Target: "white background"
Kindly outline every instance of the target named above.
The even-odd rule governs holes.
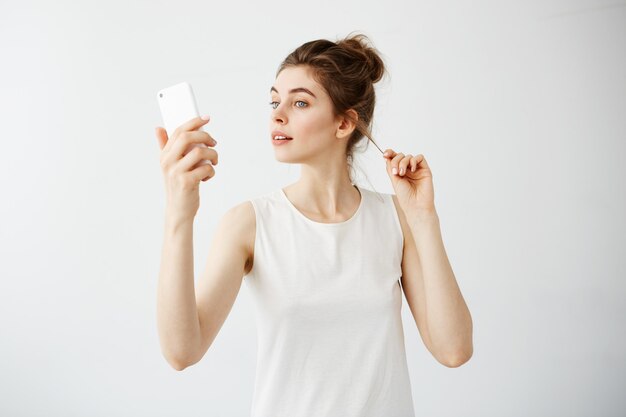
[[[201,112],[213,116],[206,128],[218,141],[217,176],[201,185],[201,203],[194,229],[196,279],[218,220],[231,206],[296,181],[300,167],[276,162],[269,139],[270,91],[278,65],[290,51],[306,41],[322,38],[334,40],[356,30],[367,34],[383,55],[391,77],[379,84],[373,134],[382,147],[426,157],[434,174],[435,200],[447,253],[474,321],[474,357],[454,370],[440,365],[425,349],[404,298],[403,316],[416,416],[614,416],[626,414],[625,384],[626,204],[626,3],[613,1],[476,1],[468,2],[332,1],[294,2],[75,1],[0,3],[1,228],[0,233],[0,415],[18,416],[247,416],[251,405],[256,358],[256,334],[253,303],[245,283],[219,335],[201,362],[179,373],[161,357],[156,325],[156,292],[164,218],[164,191],[154,127],[161,124],[156,91],[185,79],[193,86]],[[393,192],[381,154],[371,145],[358,159],[358,185],[381,192]]]

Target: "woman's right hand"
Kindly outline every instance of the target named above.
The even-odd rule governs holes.
[[[179,126],[169,139],[165,129],[161,127],[156,127],[155,131],[161,151],[160,163],[164,178],[167,202],[167,213],[174,216],[178,219],[193,219],[199,207],[199,182],[208,180],[216,174],[213,166],[203,160],[209,160],[215,166],[218,162],[218,155],[215,149],[202,145],[213,146],[217,143],[207,132],[198,130],[209,121],[196,117]]]

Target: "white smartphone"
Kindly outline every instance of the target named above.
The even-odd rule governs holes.
[[[157,97],[163,122],[169,138],[170,140],[176,128],[193,118],[200,116],[194,94],[191,85],[187,82],[181,82],[158,91]],[[186,154],[196,146],[207,147],[204,143],[192,144],[184,153]],[[210,160],[204,160],[195,166],[198,166],[203,163],[210,164]],[[203,130],[202,126],[197,130]]]

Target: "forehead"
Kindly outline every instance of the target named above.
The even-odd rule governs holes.
[[[282,70],[278,75],[273,85],[278,91],[279,94],[288,94],[288,91],[293,88],[303,87],[312,91],[315,95],[319,97],[318,93],[322,90],[317,82],[313,79],[311,70],[302,66],[295,67],[288,67]],[[274,93],[276,92],[272,91],[270,92]]]

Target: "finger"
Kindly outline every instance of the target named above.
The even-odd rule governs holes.
[[[399,164],[400,161],[404,158],[404,154],[402,153],[396,153],[392,160],[391,161],[390,166],[391,164],[391,170],[393,175],[397,175],[399,172],[398,168]]]
[[[209,122],[210,116],[203,116],[201,117],[196,117],[191,119],[177,127],[172,134],[172,138],[176,141],[180,133],[187,131],[193,131],[198,129]]]
[[[163,149],[166,144],[168,140],[167,133],[165,129],[161,127],[156,127],[155,130],[155,135],[156,135],[159,146],[159,147],[162,151]]]
[[[194,148],[193,144],[203,143],[202,147],[207,147],[210,142],[210,135],[203,131],[187,131],[181,133],[180,138],[173,144],[169,140],[162,152],[161,161],[162,165],[166,166],[176,164],[178,160],[179,160]]]
[[[203,161],[211,161],[211,165],[217,165],[218,161],[218,155],[216,151],[212,149],[208,148],[195,147],[182,158],[179,162],[176,169],[182,172],[192,171],[196,167],[207,163]]]
[[[209,164],[201,165],[191,171],[188,175],[191,175],[195,182],[200,181],[205,181],[215,176],[215,169]]]
[[[384,157],[387,158],[393,158],[391,157],[395,156],[395,152],[391,149],[386,149],[383,154]]]
[[[410,154],[409,154],[404,156],[399,162],[398,167],[398,173],[401,177],[402,176],[406,173],[407,167],[411,160],[412,155]]]
[[[201,143],[207,146],[213,146],[217,143],[207,132],[203,131],[185,131],[180,134],[180,138],[172,145],[170,153],[176,158],[178,158],[184,155],[191,150],[190,147],[192,145]]]
[[[428,164],[423,154],[420,154],[416,156],[416,162],[417,160],[416,166],[420,164],[423,168],[430,169]]]

